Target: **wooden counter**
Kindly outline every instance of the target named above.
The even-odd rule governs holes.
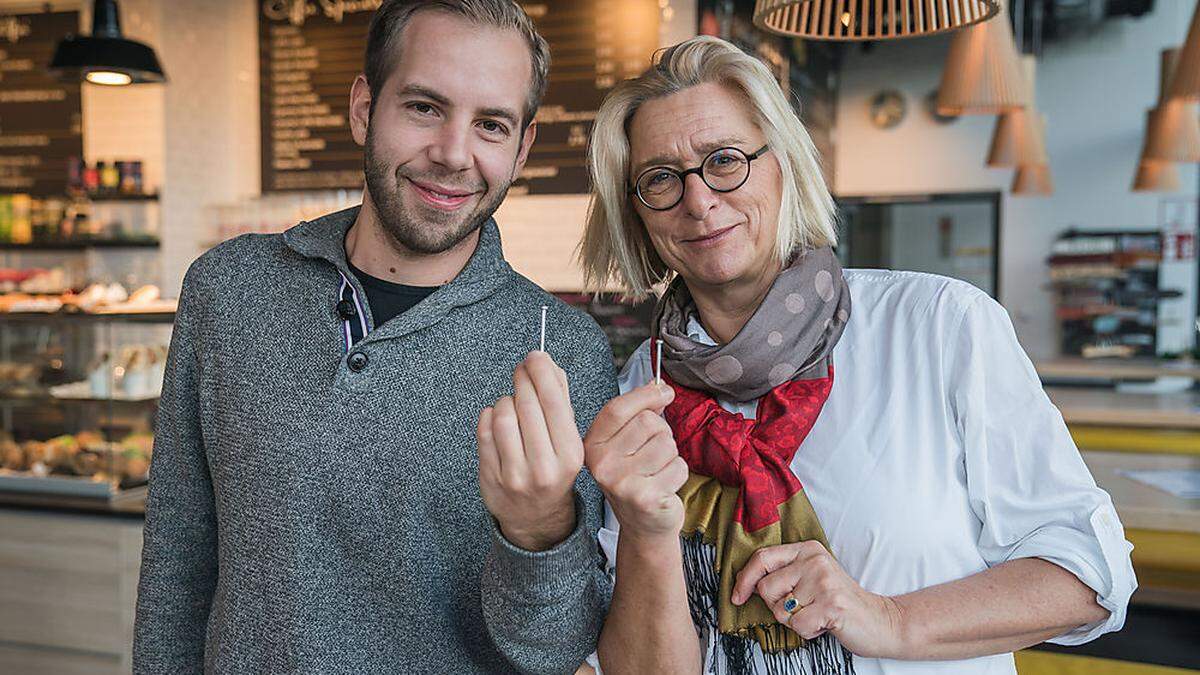
[[[1084,452],[1083,456],[1097,483],[1111,495],[1123,524],[1128,529],[1139,529],[1188,533],[1200,536],[1200,499],[1183,499],[1119,474],[1119,470],[1200,470],[1200,456],[1135,454],[1113,452]],[[1195,562],[1200,567],[1200,559]]]
[[[0,625],[0,673],[42,673],[99,675],[129,673],[131,669],[131,649],[136,593],[142,541],[141,519],[0,508]]]
[[[1161,377],[1188,377],[1200,380],[1200,364],[1192,360],[1165,361],[1149,359],[1087,359],[1076,357],[1066,357],[1034,363],[1038,373],[1044,380],[1143,380]]]
[[[1135,601],[1200,610],[1200,499],[1184,499],[1121,475],[1120,470],[1200,469],[1200,457],[1193,455],[1162,455],[1116,452],[1085,452],[1083,457],[1099,486],[1109,492],[1125,529],[1126,538],[1133,544],[1132,558],[1139,585]]]
[[[1090,425],[1140,427],[1200,430],[1200,392],[1192,391],[1168,394],[1123,393],[1109,389],[1050,386],[1045,390],[1052,401],[1060,410],[1068,425]]]

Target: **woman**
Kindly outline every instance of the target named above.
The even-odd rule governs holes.
[[[1046,640],[1075,645],[1120,627],[1135,583],[1123,531],[1107,494],[1097,488],[998,303],[968,284],[927,274],[841,269],[833,252],[835,211],[809,137],[765,66],[722,40],[700,36],[668,49],[646,74],[616,86],[597,113],[590,159],[595,193],[580,256],[592,285],[616,281],[636,297],[665,282],[649,340],[631,359],[620,379],[623,395],[604,408],[585,439],[585,458],[610,507],[600,540],[617,574],[613,602],[597,651],[606,673],[712,673],[1014,673],[1011,652]]]

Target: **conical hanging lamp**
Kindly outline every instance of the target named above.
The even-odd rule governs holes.
[[[753,23],[763,30],[791,37],[832,41],[867,41],[924,36],[955,30],[987,21],[998,14],[1002,0],[756,0]]]
[[[1002,114],[998,117],[988,154],[987,167],[1012,167],[1046,163],[1044,138],[1038,135],[1042,128],[1031,121],[1037,115],[1035,94],[1036,58],[1032,55],[1022,55],[1021,61],[1030,92],[1030,102],[1028,106],[1012,110]]]
[[[1045,116],[1028,109],[1026,117],[1030,128],[1030,162],[1018,165],[1014,177],[1011,190],[1015,196],[1047,196],[1053,194],[1054,188],[1044,141],[1046,124]]]
[[[972,26],[954,34],[948,52],[938,92],[937,111],[941,115],[999,114],[1030,105],[1030,92],[1020,62],[1006,6],[1002,1],[998,17]]]
[[[165,82],[165,75],[153,49],[147,45],[123,37],[120,25],[119,10],[115,0],[95,0],[93,6],[92,36],[68,36],[59,43],[49,67],[51,71],[66,79],[84,79],[95,84],[118,86],[132,84]]]
[[[1054,188],[1049,166],[1045,164],[1021,166],[1015,172],[1011,190],[1015,196],[1048,196],[1053,194]]]
[[[1149,158],[1146,154],[1149,143],[1148,136],[1143,142],[1142,152],[1140,154],[1132,188],[1136,192],[1163,192],[1179,190],[1180,180],[1177,164],[1173,162]]]
[[[1177,73],[1181,49],[1175,48],[1161,51],[1161,60],[1159,105],[1147,112],[1146,143],[1144,158],[1172,162],[1200,162],[1200,117],[1196,104],[1186,99],[1174,99],[1169,97],[1169,86]]]
[[[1172,162],[1148,159],[1141,159],[1139,163],[1132,190],[1136,192],[1166,192],[1177,191],[1180,187],[1180,179],[1177,165]]]
[[[1188,33],[1180,54],[1178,66],[1171,81],[1170,87],[1166,89],[1167,97],[1173,99],[1180,99],[1194,101],[1200,101],[1200,2],[1198,2],[1194,11]]]

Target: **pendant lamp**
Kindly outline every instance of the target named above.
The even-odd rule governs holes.
[[[1002,2],[999,14],[995,19],[974,25],[954,34],[947,55],[938,94],[937,107],[939,114],[952,116],[972,114],[999,114],[1030,105],[1031,96],[1029,86],[1023,73],[1007,10]]]
[[[987,21],[999,14],[1001,0],[756,0],[753,23],[763,30],[791,37],[831,41],[867,41],[924,36],[951,31]]]
[[[50,70],[65,79],[82,79],[96,84],[116,86],[145,83],[160,83],[166,80],[161,66],[153,49],[146,44],[123,38],[120,24],[119,11],[116,0],[94,0],[91,36],[68,36],[59,43],[50,65]]]
[[[1160,87],[1159,104],[1147,113],[1146,142],[1143,158],[1175,162],[1200,162],[1200,115],[1195,104],[1189,100],[1169,97],[1169,85],[1177,74],[1181,49],[1174,48],[1161,51]]]
[[[1030,103],[1027,107],[1018,108],[1002,114],[998,117],[988,154],[987,167],[1011,167],[1046,163],[1045,140],[1041,132],[1043,128],[1032,121],[1037,116],[1035,92],[1036,58],[1032,55],[1023,55],[1021,61],[1030,92]]]
[[[1193,101],[1200,101],[1200,2],[1198,2],[1194,11],[1189,29],[1181,50],[1178,67],[1175,72],[1170,86],[1167,90],[1168,97],[1174,99],[1183,99]]]

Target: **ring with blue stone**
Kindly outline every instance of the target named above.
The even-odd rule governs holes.
[[[800,608],[800,604],[796,598],[792,596],[788,596],[783,603],[783,609],[789,614],[796,612]]]

